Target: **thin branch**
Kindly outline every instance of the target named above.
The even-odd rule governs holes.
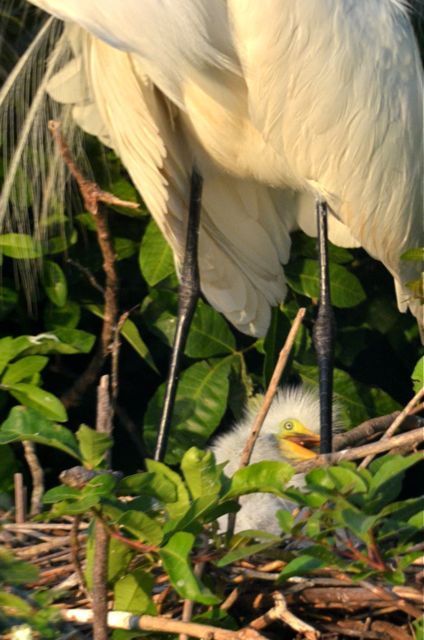
[[[37,456],[35,444],[30,441],[22,441],[26,461],[31,474],[32,484],[30,515],[33,516],[37,515],[41,512],[44,490],[44,473]]]
[[[98,242],[103,259],[103,268],[105,275],[103,323],[100,340],[95,353],[86,369],[69,390],[60,398],[67,408],[78,405],[81,397],[89,387],[95,382],[110,351],[118,314],[117,296],[118,292],[118,281],[115,264],[116,259],[108,224],[107,210],[101,204],[116,205],[137,208],[137,204],[124,201],[100,189],[97,184],[86,179],[77,166],[72,156],[69,148],[60,130],[60,123],[53,121],[49,121],[49,128],[59,148],[65,163],[78,184],[86,208],[91,214],[95,223]]]
[[[298,312],[281,351],[270,382],[260,409],[253,424],[248,437],[240,459],[240,468],[247,466],[249,464],[253,449],[278,387],[280,379],[285,367],[296,337],[307,309],[301,308]]]
[[[91,595],[88,591],[79,555],[80,548],[79,539],[79,528],[81,520],[81,515],[76,515],[70,533],[70,553],[71,561],[80,584],[79,585],[81,590],[91,603]]]
[[[288,334],[284,345],[280,352],[278,360],[260,409],[251,428],[241,455],[239,466],[241,468],[246,467],[249,463],[253,450],[261,429],[274,397],[277,391],[279,382],[285,367],[296,337],[306,312],[306,308],[300,308]],[[227,536],[232,536],[235,526],[237,513],[230,513],[228,519],[228,523]]]
[[[260,630],[268,626],[277,620],[279,620],[283,622],[291,628],[300,633],[308,640],[317,640],[321,635],[319,631],[296,616],[288,610],[286,600],[281,592],[274,592],[273,597],[275,602],[275,606],[263,615],[257,618],[249,624],[249,627]]]
[[[95,524],[94,539],[95,543],[94,550],[93,573],[92,579],[93,583],[92,593],[93,623],[93,640],[108,640],[108,634],[107,616],[108,608],[108,595],[107,590],[108,568],[109,534],[107,529],[100,518],[95,518]],[[101,377],[98,387],[96,422],[96,431],[99,433],[105,433],[111,436],[112,428],[112,421],[111,406],[109,394],[109,376],[105,375]],[[111,463],[110,449],[106,455],[106,462],[109,467]]]
[[[310,460],[298,463],[294,466],[296,473],[304,473],[318,467],[325,465],[338,463],[345,460],[353,460],[362,458],[370,454],[376,454],[388,451],[392,448],[408,445],[410,448],[415,446],[424,441],[424,430],[420,428],[407,433],[366,445],[360,446],[354,449],[349,449],[331,454],[322,454],[317,456]]]
[[[212,640],[266,640],[265,637],[253,629],[245,628],[238,631],[232,631],[223,629],[209,625],[205,625],[177,620],[162,616],[154,616],[146,615],[138,616],[127,612],[119,611],[109,611],[107,618],[109,628],[129,630],[138,630],[172,634],[179,634],[183,633],[190,637]],[[93,611],[86,609],[68,609],[66,610],[61,610],[60,614],[63,620],[84,624],[90,624],[93,620]]]
[[[23,524],[26,518],[25,497],[25,490],[22,473],[14,473],[14,485],[15,507],[15,520],[16,524]]]
[[[414,396],[393,422],[382,437],[382,439],[388,439],[392,436],[408,415],[410,411],[414,409],[415,405],[420,402],[420,401],[424,395],[424,387],[422,387]],[[373,459],[375,455],[370,454],[360,464],[359,468],[366,468]]]

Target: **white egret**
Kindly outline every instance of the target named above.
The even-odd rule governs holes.
[[[313,448],[319,445],[320,407],[319,394],[312,388],[299,386],[287,388],[278,392],[272,403],[252,452],[251,463],[270,460],[294,463],[315,456]],[[240,498],[240,509],[237,514],[235,532],[247,529],[260,529],[277,534],[281,532],[276,518],[276,511],[280,509],[294,510],[293,503],[268,493],[259,494],[255,493]],[[239,468],[240,457],[255,417],[255,412],[251,411],[229,431],[215,440],[210,447],[219,463],[227,463],[224,469],[225,473],[230,476]],[[303,487],[304,483],[303,474],[297,474],[292,479],[289,486]],[[334,423],[340,426],[339,411],[337,405],[333,405],[333,413]],[[223,530],[226,526],[226,517],[221,517],[220,524]]]
[[[298,227],[315,236],[314,200],[327,203],[329,238],[339,246],[361,246],[385,265],[393,276],[400,310],[410,309],[421,320],[422,308],[408,290],[407,282],[417,277],[416,264],[399,259],[404,250],[420,245],[423,213],[423,70],[408,13],[408,3],[399,0],[185,0],[29,0],[66,22],[66,29],[48,63],[23,126],[5,186],[0,218],[4,214],[12,183],[28,141],[40,145],[41,110],[46,93],[63,106],[81,129],[93,134],[117,152],[173,250],[177,266],[181,265],[187,221],[190,175],[194,165],[204,180],[199,241],[200,284],[203,295],[241,331],[263,336],[270,321],[270,307],[285,299],[286,283],[282,266],[290,255],[290,232]],[[331,394],[327,390],[324,405],[329,425]],[[326,376],[331,377],[331,347],[326,356]],[[51,172],[43,193],[51,193]],[[36,44],[21,66],[34,56]]]

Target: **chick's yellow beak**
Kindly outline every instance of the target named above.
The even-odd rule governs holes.
[[[294,419],[285,420],[281,423],[278,438],[279,445],[282,456],[287,459],[297,461],[309,459],[316,456],[316,452],[311,449],[318,447],[320,440],[319,435],[306,428],[302,423]]]

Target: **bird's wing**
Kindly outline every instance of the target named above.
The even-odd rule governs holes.
[[[83,84],[90,89],[76,115],[79,125],[87,129],[91,126],[93,104],[115,150],[122,160],[152,214],[173,249],[178,266],[182,260],[188,204],[188,183],[193,160],[192,141],[179,116],[179,111],[156,87],[145,72],[143,59],[136,55],[120,51],[86,33],[81,31],[82,44],[80,48],[81,62],[73,65],[73,69],[81,69],[85,76]],[[287,259],[290,243],[288,226],[278,215],[266,187],[239,180],[208,165],[206,170],[201,221],[199,261],[202,291],[211,303],[228,317],[235,326],[246,333],[263,334],[269,324],[270,306],[282,300],[286,291],[281,261]],[[262,209],[268,210],[268,217],[261,216]],[[86,112],[89,126],[84,121]],[[75,78],[69,73],[71,83]]]
[[[291,167],[286,183],[294,182],[326,199],[341,223],[350,230],[351,236],[372,255],[382,261],[395,277],[399,290],[405,292],[405,284],[416,267],[400,262],[400,256],[406,249],[422,244],[423,194],[423,76],[418,50],[404,3],[387,0],[376,2],[349,0],[338,5],[318,0],[300,0],[296,2],[273,0],[258,4],[255,0],[244,0],[242,12],[238,0],[228,0],[234,39],[248,89],[249,117],[279,158],[282,167]]]

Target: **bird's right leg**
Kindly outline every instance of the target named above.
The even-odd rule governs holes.
[[[193,167],[191,178],[190,198],[185,251],[181,272],[179,292],[179,301],[176,330],[171,357],[162,412],[156,444],[154,459],[158,461],[162,461],[165,455],[177,389],[179,371],[188,333],[198,298],[200,294],[200,281],[198,263],[198,240],[200,220],[201,199],[203,179]]]
[[[319,372],[320,416],[320,453],[332,453],[332,423],[334,342],[335,324],[334,314],[331,303],[328,256],[328,244],[327,221],[328,211],[326,202],[317,202],[316,209],[318,233],[318,241],[320,276],[320,295],[317,319],[314,326],[313,337],[317,357]]]

